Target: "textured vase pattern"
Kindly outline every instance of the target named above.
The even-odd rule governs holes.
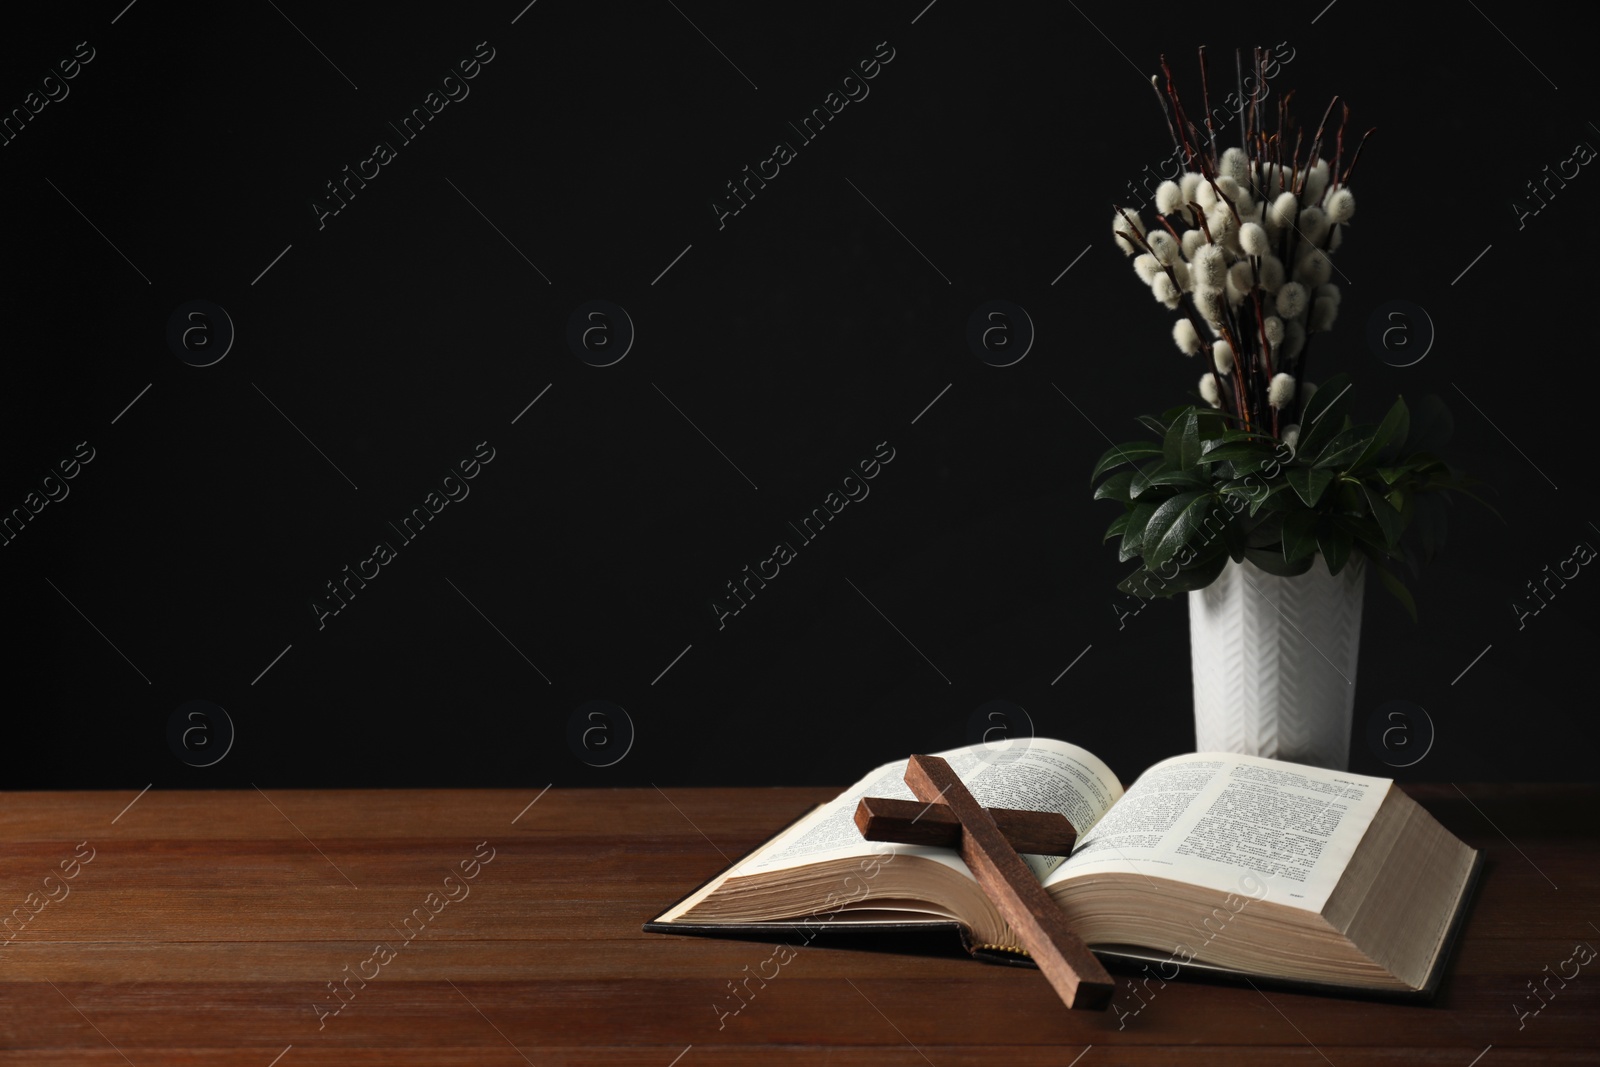
[[[1364,559],[1355,555],[1338,576],[1331,576],[1319,555],[1309,572],[1295,577],[1273,576],[1249,563],[1229,562],[1214,584],[1188,594],[1197,745],[1196,750],[1240,753],[1346,770],[1348,765],[1365,576]]]

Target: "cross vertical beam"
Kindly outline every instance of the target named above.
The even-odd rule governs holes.
[[[904,779],[914,795],[928,805],[942,808],[940,814],[952,816],[959,825],[958,853],[1048,981],[1069,1008],[1099,1010],[1107,1008],[1114,992],[1114,981],[1088,947],[1070,928],[1063,913],[1022,859],[989,810],[978,803],[945,760],[936,756],[912,755]],[[888,837],[869,834],[867,825],[875,805],[881,813],[887,806],[883,800],[865,797],[858,807],[857,822],[865,835],[882,841]],[[941,827],[950,820],[939,818]]]

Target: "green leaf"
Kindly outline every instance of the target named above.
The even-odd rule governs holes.
[[[1422,398],[1411,418],[1409,435],[1405,445],[1408,453],[1437,453],[1450,439],[1453,433],[1453,417],[1441,398],[1432,393]]]
[[[1316,534],[1317,543],[1323,557],[1328,565],[1330,574],[1337,575],[1347,563],[1351,551],[1353,538],[1350,533],[1337,523],[1325,521],[1318,524]]]
[[[1317,549],[1316,528],[1321,517],[1314,511],[1297,510],[1288,515],[1283,521],[1283,535],[1282,539],[1283,559],[1290,563],[1314,555]]]
[[[1368,518],[1352,518],[1348,516],[1339,516],[1335,521],[1351,533],[1357,543],[1351,547],[1360,547],[1369,558],[1382,559],[1398,558],[1397,548],[1387,544],[1382,530],[1375,520]]]
[[[1407,474],[1416,468],[1416,463],[1409,463],[1398,466],[1388,467],[1380,467],[1376,471],[1386,484],[1393,485]]]
[[[1174,468],[1187,469],[1197,465],[1201,452],[1201,441],[1199,433],[1199,414],[1191,409],[1172,422],[1164,438],[1163,452],[1167,465]]]
[[[1157,567],[1175,556],[1196,533],[1216,502],[1216,497],[1210,492],[1194,490],[1181,493],[1162,503],[1149,520],[1141,550],[1147,566]]]
[[[1315,468],[1295,467],[1287,471],[1285,475],[1286,480],[1307,507],[1315,507],[1334,477],[1333,470]]]
[[[1430,562],[1444,545],[1447,531],[1447,511],[1448,501],[1438,494],[1422,493],[1413,498],[1413,520],[1421,540],[1424,561]]]
[[[1137,421],[1159,437],[1165,437],[1170,419],[1164,421],[1153,416],[1143,415],[1137,417]]]
[[[1134,475],[1129,487],[1130,497],[1134,497],[1147,486],[1144,480],[1167,468],[1166,461],[1160,455],[1141,463],[1138,470]]]
[[[1293,488],[1286,480],[1274,484],[1263,493],[1258,488],[1255,495],[1251,497],[1250,515],[1254,516],[1264,508],[1269,511],[1285,511],[1294,508],[1295,496],[1285,492]]]
[[[1119,549],[1119,561],[1125,561],[1140,553],[1146,527],[1151,517],[1155,513],[1156,505],[1148,503],[1139,503],[1130,512]]]
[[[1453,484],[1448,487],[1458,491],[1472,499],[1487,509],[1503,522],[1504,518],[1494,506],[1470,490],[1459,484]]]
[[[1374,431],[1372,426],[1365,424],[1349,427],[1336,435],[1317,453],[1303,453],[1304,458],[1309,459],[1314,467],[1339,469],[1348,465],[1353,457],[1362,454],[1362,450],[1368,446]]]
[[[1125,512],[1112,521],[1105,532],[1102,541],[1103,543],[1113,538],[1124,534],[1131,517],[1131,512]]]
[[[1260,531],[1260,528],[1248,532],[1241,529],[1237,523],[1229,523],[1223,530],[1223,539],[1225,553],[1236,562],[1243,562],[1246,549],[1250,547],[1249,537]],[[1275,532],[1269,532],[1263,535],[1275,538]],[[1268,523],[1263,525],[1275,526],[1277,523]]]
[[[1367,505],[1381,530],[1383,538],[1390,550],[1397,545],[1403,530],[1402,514],[1363,482],[1362,489]]]
[[[1260,455],[1275,456],[1282,445],[1278,439],[1266,434],[1231,428],[1223,424],[1220,433],[1209,436],[1203,435],[1202,463],[1211,461],[1211,452],[1224,447],[1236,445],[1256,445]]]
[[[1349,467],[1350,471],[1359,471],[1368,463],[1376,460],[1380,452],[1392,442],[1397,446],[1402,445],[1407,436],[1409,425],[1409,413],[1403,398],[1398,398],[1385,416],[1367,446]]]
[[[1206,587],[1215,581],[1229,561],[1229,555],[1225,552],[1218,552],[1190,566],[1178,570],[1175,575],[1163,576],[1147,566],[1142,566],[1131,575],[1118,584],[1118,589],[1126,593],[1146,598],[1165,597]]]
[[[1350,401],[1350,381],[1347,374],[1340,373],[1333,376],[1318,387],[1310,402],[1306,404],[1301,416],[1301,432],[1297,448],[1300,455],[1307,456],[1314,455],[1323,445],[1343,428],[1345,415]]]
[[[1176,587],[1173,592],[1186,592],[1206,587],[1214,582],[1229,562],[1230,558],[1228,551],[1217,551],[1216,553],[1180,570],[1178,575],[1172,584]]]
[[[1403,529],[1409,525],[1413,517],[1415,497],[1403,487],[1393,489],[1384,495],[1384,499],[1401,515]]]
[[[1196,407],[1197,427],[1202,446],[1207,442],[1220,438],[1227,430],[1227,424],[1222,414],[1218,411],[1208,407],[1202,408]]]
[[[1244,539],[1244,547],[1263,548],[1278,545],[1282,539],[1285,520],[1274,514],[1258,522],[1248,531]]]
[[[1400,579],[1378,561],[1372,560],[1373,565],[1383,585],[1400,600],[1414,623],[1418,622],[1418,614],[1414,598],[1410,592]]]
[[[1102,474],[1119,466],[1162,455],[1162,447],[1154,442],[1141,440],[1121,445],[1115,445],[1102,456],[1095,466],[1091,478],[1091,483],[1099,479]]]
[[[1290,577],[1306,573],[1314,563],[1315,555],[1291,563],[1286,562],[1281,551],[1274,548],[1246,549],[1245,558],[1268,573],[1280,576]]]
[[[1111,499],[1126,503],[1130,503],[1130,484],[1136,472],[1129,470],[1124,470],[1111,475],[1094,490],[1093,499],[1097,500],[1106,499]]]
[[[1246,441],[1222,442],[1204,451],[1199,458],[1199,463],[1206,464],[1227,461],[1242,462],[1254,469],[1271,461],[1274,455],[1274,449],[1264,444]]]
[[[1201,490],[1209,490],[1212,486],[1208,480],[1186,470],[1168,470],[1150,474],[1141,471],[1133,480],[1130,486],[1130,497],[1143,499],[1148,489],[1160,487],[1178,486],[1186,489]]]

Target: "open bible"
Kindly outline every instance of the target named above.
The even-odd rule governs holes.
[[[1025,746],[1001,752],[979,744],[940,753],[984,807],[1060,812],[1080,833],[1070,857],[1022,856],[1080,936],[1102,959],[1157,963],[1165,980],[1185,968],[1308,988],[1411,997],[1432,996],[1481,865],[1481,855],[1455,837],[1391,781],[1243,755],[1199,752],[1157,762],[1126,789],[1103,762],[1080,746],[1036,737]],[[996,962],[1028,962],[1014,935],[954,850],[864,840],[852,819],[861,797],[911,798],[903,760],[877,767],[832,801],[819,806],[644,926],[650,932],[779,938],[805,945],[819,931],[955,930],[971,954]]]

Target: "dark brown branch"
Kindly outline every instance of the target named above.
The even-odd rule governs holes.
[[[1202,103],[1205,113],[1205,123],[1208,136],[1208,145],[1211,151],[1213,170],[1220,167],[1220,158],[1217,151],[1216,136],[1213,123],[1213,118],[1209,103],[1208,77],[1205,45],[1199,45],[1198,53],[1202,90]]]
[[[1260,293],[1259,272],[1252,263],[1252,268],[1256,275],[1251,294],[1255,310],[1261,348],[1261,361],[1263,369],[1269,380],[1273,373],[1270,350],[1270,343],[1265,332],[1264,319],[1261,306]]]
[[[1185,155],[1186,165],[1194,159],[1196,153],[1188,140],[1187,126],[1170,67],[1163,53],[1160,58],[1161,67],[1166,79],[1166,93],[1172,104],[1175,119]]]
[[[1358,144],[1349,167],[1346,170],[1341,180],[1341,184],[1348,184],[1350,176],[1353,171],[1368,137],[1376,130],[1375,126],[1364,133],[1361,140]]]
[[[1308,160],[1306,174],[1307,178],[1318,160],[1323,133],[1327,121],[1339,99],[1336,94],[1331,100],[1319,124],[1311,146],[1311,152]],[[1303,192],[1304,184],[1304,178],[1300,187],[1296,191],[1297,196]]]
[[[1276,161],[1281,172],[1283,168],[1282,149],[1285,144],[1284,127],[1286,112],[1293,95],[1292,89],[1280,99],[1279,105],[1277,141],[1278,140]]]
[[[1336,136],[1336,151],[1335,158],[1331,172],[1329,185],[1325,191],[1321,202],[1325,204],[1328,196],[1339,186],[1339,169],[1342,162],[1343,138],[1350,114],[1350,109],[1346,103],[1342,109],[1341,121]]]
[[[1180,141],[1176,130],[1173,124],[1173,119],[1166,100],[1158,86],[1158,80],[1157,76],[1152,75],[1150,84],[1160,106],[1175,148],[1181,149]]]
[[[1242,106],[1245,96],[1243,87],[1242,58],[1242,50],[1236,48],[1235,53],[1236,81],[1236,90],[1237,96],[1241,103],[1240,116],[1240,121],[1242,144],[1248,147],[1250,143],[1251,132],[1255,117],[1254,100],[1252,99],[1251,107],[1247,110]]]

